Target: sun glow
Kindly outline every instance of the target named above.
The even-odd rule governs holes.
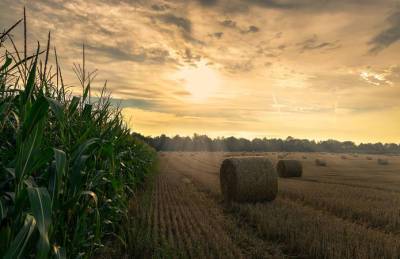
[[[180,80],[184,82],[185,89],[189,92],[192,100],[201,102],[206,100],[214,94],[218,88],[220,84],[220,79],[217,71],[208,66],[206,62],[197,63],[196,66],[188,66],[183,68],[178,72],[178,76]]]

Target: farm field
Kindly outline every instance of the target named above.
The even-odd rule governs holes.
[[[399,258],[400,254],[400,165],[400,157],[388,156],[359,155],[318,153],[228,153],[206,152],[159,152],[160,167],[148,207],[138,212],[142,221],[146,223],[148,234],[154,248],[166,246],[173,257],[192,258],[282,258],[286,257],[305,258]],[[278,160],[278,155],[287,159],[297,159],[303,162],[303,177],[294,179],[279,178],[279,192],[276,200],[268,203],[245,204],[234,204],[228,208],[223,203],[219,185],[219,167],[224,158],[234,156],[264,156],[270,158],[275,165]],[[314,165],[316,157],[327,162],[326,167]],[[389,160],[389,165],[380,165],[376,162],[379,157]]]

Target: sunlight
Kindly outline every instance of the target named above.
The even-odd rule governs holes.
[[[218,72],[208,66],[206,62],[201,62],[193,66],[188,66],[183,68],[178,72],[178,76],[184,83],[185,88],[190,94],[192,100],[197,101],[204,101],[208,99],[212,94],[216,92],[220,84],[220,80]]]

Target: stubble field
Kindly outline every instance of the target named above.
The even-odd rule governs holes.
[[[135,251],[145,256],[193,258],[282,258],[286,257],[305,258],[400,258],[400,158],[395,156],[307,153],[228,153],[206,152],[160,152],[159,156],[160,160],[160,171],[156,178],[146,206],[132,208],[137,216],[137,226],[142,227],[141,235],[146,237],[151,245]],[[280,157],[302,160],[303,168],[303,177],[294,179],[279,178],[279,193],[276,200],[268,203],[246,204],[234,204],[228,208],[223,203],[219,185],[219,168],[223,159],[232,156],[266,156],[276,163]],[[328,163],[326,167],[314,165],[317,158],[324,160]],[[380,165],[376,162],[379,157],[389,160],[389,165]]]

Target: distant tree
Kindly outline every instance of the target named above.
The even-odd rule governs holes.
[[[228,151],[232,152],[245,151],[268,152],[274,151],[277,152],[281,151],[294,152],[314,152],[359,153],[382,154],[387,153],[400,154],[400,145],[393,143],[362,143],[358,145],[351,141],[345,141],[341,142],[333,139],[317,142],[304,139],[297,139],[290,136],[283,140],[278,139],[257,138],[250,140],[244,138],[226,137],[212,139],[206,135],[193,134],[193,137],[184,137],[177,135],[171,138],[164,134],[154,137],[146,137],[137,133],[133,133],[134,136],[146,142],[157,150],[170,151]]]

